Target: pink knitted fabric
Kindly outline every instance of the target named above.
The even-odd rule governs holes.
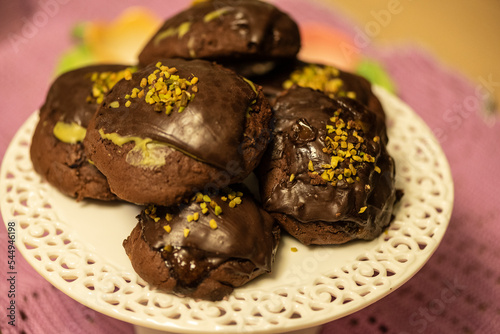
[[[420,272],[403,286],[380,301],[351,315],[324,325],[321,333],[500,333],[500,304],[498,300],[500,289],[500,247],[496,241],[500,239],[498,197],[500,156],[498,150],[499,123],[485,122],[482,113],[482,101],[477,97],[500,86],[500,78],[484,77],[472,83],[418,47],[383,48],[370,44],[361,52],[383,63],[396,84],[400,98],[409,104],[424,120],[435,133],[449,159],[455,184],[455,205],[449,228],[438,250]],[[0,157],[2,157],[14,133],[26,119],[43,102],[57,57],[72,44],[67,34],[76,22],[90,20],[115,18],[124,8],[139,3],[131,0],[111,1],[32,0],[21,2],[12,2],[0,11],[0,85],[3,105],[0,126]],[[99,314],[73,300],[54,288],[29,266],[17,252],[17,327],[8,326],[4,307],[7,303],[6,283],[3,277],[6,272],[6,254],[0,262],[1,281],[0,286],[0,328],[3,333],[93,333],[133,333],[133,325]],[[347,35],[354,36],[359,28],[339,12],[302,0],[276,0],[276,4],[291,14],[299,23],[320,22],[344,31]],[[30,37],[14,48],[8,34],[20,31],[47,3],[58,4],[57,12]],[[146,4],[164,18],[186,6],[190,1],[173,1],[153,0]],[[7,250],[7,237],[4,225],[0,223],[0,251]]]

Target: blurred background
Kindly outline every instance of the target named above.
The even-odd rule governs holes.
[[[459,70],[471,80],[480,83],[481,78],[489,78],[496,83],[494,95],[496,101],[500,101],[500,40],[498,36],[500,32],[500,1],[494,0],[469,1],[465,0],[442,0],[438,1],[426,0],[312,0],[315,2],[338,7],[356,21],[360,28],[364,30],[372,26],[373,31],[377,33],[372,37],[374,42],[380,44],[417,44],[426,49],[445,64]],[[383,14],[392,9],[393,14],[387,20]],[[380,29],[376,29],[373,22],[379,23]]]

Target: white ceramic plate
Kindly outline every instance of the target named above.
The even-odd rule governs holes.
[[[81,303],[99,312],[137,325],[165,331],[189,333],[280,332],[302,329],[328,322],[361,309],[385,296],[411,278],[426,262],[437,248],[446,230],[452,210],[453,198],[453,184],[448,163],[438,143],[426,125],[409,107],[382,89],[375,86],[375,92],[383,104],[387,114],[390,143],[388,147],[397,164],[397,187],[404,190],[405,195],[395,209],[395,219],[389,228],[377,239],[369,242],[354,242],[339,246],[304,246],[286,235],[282,238],[273,272],[235,290],[227,300],[216,302],[198,301],[188,298],[181,298],[152,289],[135,274],[121,244],[135,225],[140,208],[131,204],[90,201],[77,202],[63,195],[46,183],[34,172],[29,156],[29,147],[32,134],[38,118],[37,113],[33,114],[19,130],[10,145],[3,161],[0,178],[1,209],[4,222],[15,221],[17,225],[17,248],[31,265],[54,286]],[[296,247],[298,251],[292,252],[291,247]]]

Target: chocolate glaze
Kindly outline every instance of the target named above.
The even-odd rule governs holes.
[[[263,207],[270,212],[283,213],[305,224],[319,221],[342,224],[349,223],[368,228],[388,225],[395,197],[394,180],[394,162],[385,149],[386,138],[384,121],[376,114],[369,112],[360,104],[349,98],[331,99],[322,93],[308,88],[294,87],[278,98],[274,107],[276,118],[275,137],[270,147],[272,160],[286,159],[283,165],[287,166],[286,176],[294,174],[295,178],[291,183],[288,178],[280,180],[268,194],[263,194]],[[322,151],[325,146],[326,124],[338,108],[342,110],[341,117],[344,121],[355,120],[362,124],[366,146],[366,152],[376,158],[375,163],[363,163],[357,170],[358,181],[352,183],[340,182],[335,186],[314,181],[308,169],[309,159],[316,166],[316,170],[321,174],[320,165],[330,163],[330,156]],[[375,164],[382,170],[380,174],[374,171]],[[367,206],[366,212],[359,213],[360,208]],[[379,142],[372,141],[375,136],[381,137]],[[350,228],[352,234],[357,233],[356,229]],[[369,190],[365,189],[366,184],[370,186]],[[341,165],[347,163],[347,158]]]
[[[122,65],[94,65],[77,69],[63,74],[56,79],[52,85],[47,95],[46,100],[40,111],[40,115],[44,120],[48,120],[55,125],[59,121],[67,123],[75,123],[85,128],[88,126],[90,120],[96,111],[98,106],[96,103],[87,102],[87,97],[91,95],[93,83],[90,78],[92,73],[97,72],[108,72],[106,71],[116,72],[124,69],[128,66]]]
[[[154,106],[147,103],[144,99],[135,98],[129,108],[125,106],[125,95],[130,94],[133,88],[140,88],[141,79],[146,77],[156,69],[155,64],[151,64],[133,74],[131,81],[123,80],[110,91],[96,114],[95,130],[101,129],[106,133],[117,133],[121,136],[137,136],[143,138],[150,138],[170,145],[216,167],[226,168],[229,163],[242,164],[242,150],[240,145],[242,141],[248,108],[258,108],[261,103],[255,103],[258,98],[256,93],[248,82],[233,72],[213,63],[201,60],[188,61],[179,59],[162,60],[163,65],[178,68],[177,74],[182,78],[191,78],[195,76],[199,78],[198,91],[193,99],[180,114],[176,109],[169,115],[154,110]],[[118,101],[121,105],[117,108],[112,108],[108,105],[113,101]]]
[[[138,217],[142,227],[143,238],[152,249],[161,252],[166,266],[171,269],[171,273],[179,282],[176,290],[181,293],[183,289],[192,289],[212,270],[228,260],[249,260],[256,266],[253,273],[246,272],[238,273],[244,276],[255,275],[255,271],[262,273],[271,271],[271,267],[278,244],[279,230],[272,217],[256,205],[251,195],[241,187],[236,188],[232,186],[232,190],[244,190],[244,195],[240,204],[233,208],[229,207],[229,200],[225,201],[221,200],[222,192],[210,196],[222,209],[222,213],[218,217],[211,206],[207,205],[209,210],[207,214],[202,214],[200,204],[194,201],[174,207],[157,207],[155,215],[161,219],[155,221],[144,209]],[[199,220],[188,222],[187,216],[199,212]],[[212,229],[209,222],[213,219],[217,222],[217,229]],[[172,214],[173,219],[169,222],[165,218],[167,213]],[[161,250],[168,245],[172,245],[172,251]],[[168,225],[172,228],[168,234],[163,227]],[[189,235],[184,237],[184,228],[189,228]]]
[[[157,58],[199,58],[215,60],[222,63],[226,60],[233,62],[235,58],[256,60],[274,58],[293,57],[298,53],[300,46],[300,34],[296,23],[287,15],[272,5],[264,2],[253,0],[215,0],[198,3],[168,19],[153,38],[148,43],[139,56],[140,64],[146,64],[152,62]],[[182,37],[177,34],[158,40],[159,36],[170,28],[174,29],[187,22],[192,24]],[[221,9],[223,13],[206,22],[204,21],[205,15]]]
[[[61,140],[54,135],[54,127],[59,122],[70,124],[74,123],[86,129],[90,120],[96,111],[99,104],[86,100],[92,93],[93,83],[90,76],[95,72],[116,72],[125,69],[125,65],[96,65],[85,67],[64,73],[53,82],[46,97],[46,101],[40,109],[40,120],[35,130],[30,150],[30,154],[34,169],[51,184],[63,193],[79,200],[86,198],[93,198],[103,200],[111,200],[117,198],[110,190],[106,178],[89,162],[84,150],[83,142],[69,143]]]
[[[314,64],[303,62],[299,60],[291,60],[282,62],[269,73],[265,75],[254,77],[251,79],[262,86],[265,94],[272,100],[276,98],[284,89],[283,85],[285,81],[289,79],[291,74],[295,71],[300,70],[309,65],[315,65],[319,67],[323,67],[328,66],[323,64]],[[364,78],[355,74],[343,71],[338,69],[339,73],[338,78],[342,79],[343,85],[339,90],[345,93],[349,91],[355,92],[356,96],[355,100],[366,106],[370,110],[385,118],[385,113],[377,97],[372,93],[370,82]]]

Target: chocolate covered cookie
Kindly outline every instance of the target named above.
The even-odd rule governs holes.
[[[361,104],[349,98],[332,99],[321,92],[309,88],[293,87],[277,98],[274,108],[276,116],[275,135],[259,169],[262,201],[265,209],[278,220],[285,230],[304,244],[338,244],[357,239],[369,240],[378,236],[391,220],[392,209],[396,198],[394,182],[394,163],[386,149],[387,137],[384,121],[379,115],[368,110]]]
[[[263,87],[264,92],[272,101],[283,91],[295,85],[302,87],[308,87],[322,92],[331,98],[347,97],[355,100],[385,119],[385,114],[378,98],[373,94],[370,82],[364,78],[355,74],[343,71],[333,66],[327,65],[307,63],[296,60],[285,62],[266,75],[253,78],[254,81]]]
[[[131,80],[122,80],[108,94],[89,125],[85,143],[87,154],[97,167],[107,178],[112,191],[121,199],[140,204],[175,205],[198,191],[212,188],[216,189],[243,180],[257,166],[270,138],[270,123],[272,112],[268,102],[260,88],[232,71],[207,61],[174,59],[151,64],[133,74]]]
[[[45,101],[40,110],[40,119],[34,133],[30,151],[31,157],[35,171],[64,194],[78,199],[89,198],[104,200],[110,200],[116,198],[110,191],[106,179],[89,161],[84,151],[82,142],[85,136],[88,124],[104,96],[114,84],[123,78],[130,76],[135,69],[120,65],[97,65],[82,68],[65,73],[56,79],[51,86]]]
[[[130,235],[123,244],[135,270],[144,280],[153,286],[165,291],[198,299],[219,300],[230,293],[236,288],[265,273],[270,272],[279,240],[279,227],[270,216],[255,203],[251,195],[239,188],[234,188],[215,193],[198,193],[186,203],[170,207],[162,207],[150,206],[141,212],[138,218],[139,222]]]
[[[192,59],[196,58],[214,60],[223,65],[233,69],[243,76],[249,76],[266,72],[273,67],[274,63],[289,58],[295,58],[300,48],[300,36],[297,24],[287,15],[271,4],[255,0],[213,0],[196,3],[187,9],[168,19],[148,43],[139,55],[139,64],[147,64],[156,61],[160,58],[177,58]]]

